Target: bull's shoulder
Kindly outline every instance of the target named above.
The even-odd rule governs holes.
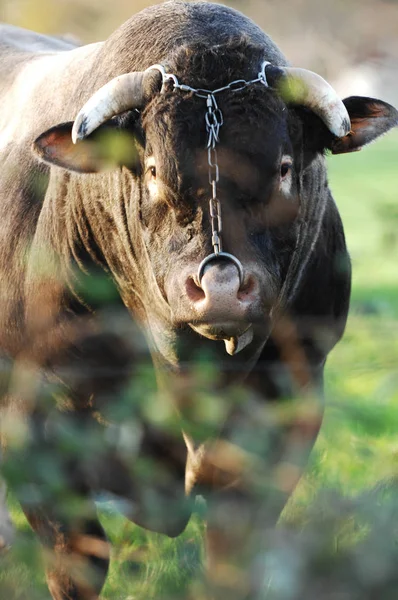
[[[342,336],[345,326],[348,313],[351,284],[351,264],[346,245],[343,225],[337,207],[331,194],[328,189],[328,199],[319,234],[313,248],[292,303],[291,309],[304,338],[314,338],[314,342],[318,342],[323,346],[325,355]]]
[[[343,334],[348,313],[351,281],[350,259],[346,247],[343,227],[338,210],[329,191],[319,234],[313,247],[309,259],[297,284],[294,296],[280,324],[279,333],[269,338],[260,356],[256,368],[247,380],[269,399],[284,397],[293,392],[290,388],[291,375],[281,365],[288,356],[301,356],[306,373],[311,372],[314,382],[322,388],[322,374],[325,358]],[[294,348],[300,348],[299,354],[294,355]],[[285,343],[292,345],[287,353]],[[292,331],[292,338],[287,333]]]

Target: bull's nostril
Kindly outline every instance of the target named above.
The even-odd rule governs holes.
[[[189,276],[186,282],[186,292],[189,299],[194,302],[198,302],[204,299],[205,297],[205,293],[202,288],[198,285],[197,284],[192,276]]]
[[[238,294],[238,298],[241,299],[248,296],[249,295],[253,292],[254,292],[256,287],[256,283],[254,277],[249,275],[250,276],[246,277],[239,289]]]

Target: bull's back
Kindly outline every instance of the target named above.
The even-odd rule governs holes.
[[[0,23],[0,43],[1,51],[6,51],[7,48],[9,51],[30,52],[43,52],[69,50],[77,46],[78,43],[65,37],[56,37],[48,36],[8,24]]]
[[[67,51],[72,49],[78,45],[65,39],[47,36],[8,24],[0,23],[0,90],[8,91],[12,85],[13,80],[21,69],[38,55],[46,53]]]

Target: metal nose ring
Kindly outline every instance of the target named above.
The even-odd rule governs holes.
[[[198,270],[197,277],[199,284],[200,284],[204,274],[205,267],[211,262],[218,259],[227,260],[234,263],[238,270],[240,285],[242,285],[244,277],[244,272],[243,267],[240,261],[236,257],[231,254],[224,252],[220,252],[216,254],[215,253],[211,254],[204,259],[200,264]]]

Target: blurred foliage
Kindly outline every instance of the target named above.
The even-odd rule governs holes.
[[[267,574],[264,584],[264,600],[374,600],[395,600],[398,587],[396,571],[398,535],[398,447],[396,439],[398,424],[398,315],[397,260],[384,241],[385,223],[390,221],[386,206],[393,206],[391,221],[395,219],[396,165],[398,152],[398,134],[393,133],[363,153],[329,158],[331,185],[343,217],[354,266],[354,285],[351,311],[346,335],[329,358],[326,373],[325,416],[323,426],[306,472],[285,510],[277,528],[269,531],[259,563]],[[111,569],[102,597],[109,600],[201,598],[204,503],[198,499],[194,516],[183,535],[176,540],[147,532],[132,524],[117,512],[113,502],[104,498],[100,505],[101,520],[113,544]],[[1,598],[43,600],[48,597],[39,558],[39,545],[15,503],[13,515],[18,527],[18,537],[11,551],[2,559],[0,578]],[[144,366],[137,373],[140,384],[129,391],[129,401],[112,406],[109,415],[119,423],[131,424],[131,410],[145,397],[147,415],[157,401],[152,371]],[[63,493],[62,475],[47,454],[43,458],[41,474],[52,493]],[[65,449],[79,454],[80,446],[75,444],[75,436],[64,429],[66,435],[59,438]],[[113,298],[112,287],[103,280],[98,286],[100,303]],[[97,453],[95,436],[91,439],[85,434],[86,447]],[[109,313],[105,320],[111,330],[115,324]],[[207,367],[203,369],[200,378],[211,377]],[[73,511],[73,501],[68,495],[65,500]],[[143,472],[155,468],[148,463]],[[209,413],[206,407],[204,421],[208,421]],[[28,461],[24,468],[34,468]],[[123,439],[117,438],[120,450]]]

